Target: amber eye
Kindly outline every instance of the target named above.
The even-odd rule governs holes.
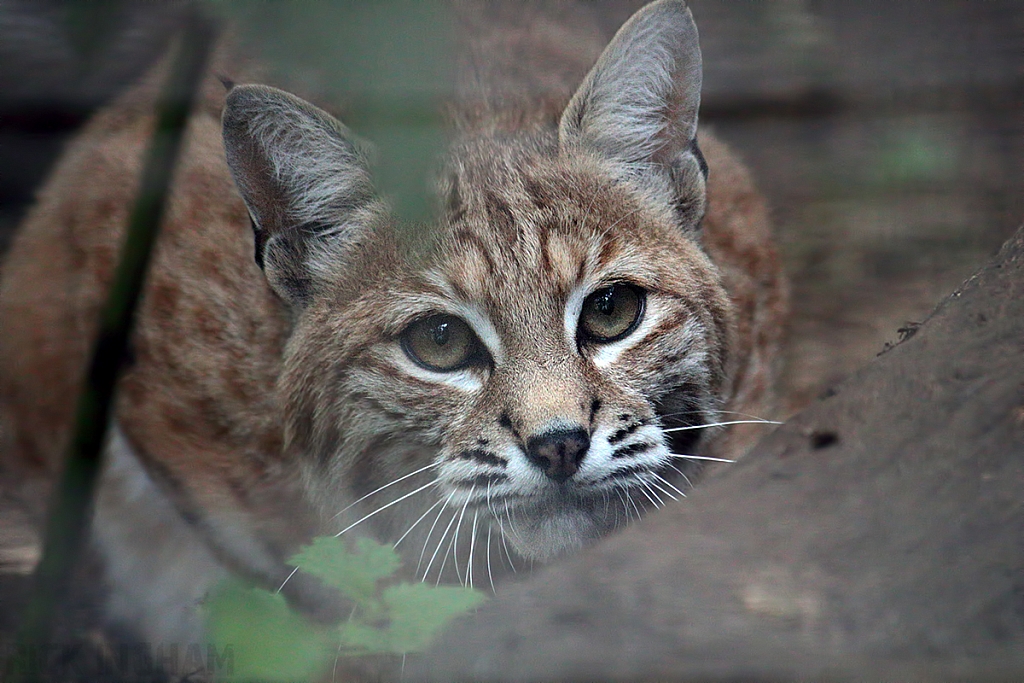
[[[400,335],[401,345],[406,354],[414,361],[430,370],[445,372],[460,369],[482,355],[479,342],[467,323],[456,317],[450,315],[438,314],[414,322]]]
[[[607,286],[592,293],[584,301],[580,315],[578,328],[581,340],[599,343],[610,343],[625,337],[634,331],[641,321],[644,312],[645,291],[633,285],[620,283]]]

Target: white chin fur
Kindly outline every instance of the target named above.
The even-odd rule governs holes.
[[[517,510],[514,519],[514,528],[505,530],[506,541],[522,557],[533,560],[546,561],[562,554],[580,549],[585,543],[603,533],[593,516],[580,509],[549,509],[542,508],[527,511]]]

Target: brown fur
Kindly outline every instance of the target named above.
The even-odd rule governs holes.
[[[368,197],[351,221],[353,232],[334,242],[301,243],[282,216],[273,225],[254,198],[249,207],[267,236],[290,240],[288,250],[269,241],[264,273],[253,260],[254,245],[246,208],[225,165],[220,118],[226,96],[211,78],[189,125],[187,144],[149,279],[133,344],[134,362],[122,381],[116,424],[157,489],[172,502],[186,526],[221,563],[270,585],[284,580],[288,552],[315,531],[336,531],[354,517],[332,518],[345,502],[439,458],[452,466],[483,467],[499,482],[501,454],[556,424],[654,426],[657,406],[727,410],[770,418],[786,295],[765,206],[744,168],[721,142],[704,133],[699,141],[710,168],[702,228],[684,224],[704,210],[704,182],[686,148],[679,150],[678,207],[663,201],[664,179],[622,182],[621,169],[601,144],[587,142],[586,117],[558,120],[600,48],[592,25],[532,10],[505,16],[504,30],[483,12],[467,16],[479,39],[470,42],[461,101],[449,113],[460,134],[439,184],[446,204],[431,250],[413,255],[399,239],[385,205]],[[11,439],[3,451],[7,465],[53,472],[59,462],[100,303],[109,283],[152,123],[156,76],[96,116],[64,156],[18,235],[4,267],[0,299],[0,399]],[[479,301],[501,340],[503,362],[465,372],[476,394],[403,371],[396,341],[408,324],[434,309],[423,301]],[[564,343],[564,302],[589,277],[626,278],[647,290],[660,327],[602,370],[594,363],[600,348],[578,353]],[[261,140],[247,138],[246,98],[279,97],[265,89],[232,92],[237,119],[225,118],[226,131],[244,142],[231,157],[237,181],[249,194],[266,190],[253,167]],[[429,505],[411,500],[374,520],[380,536],[397,538]],[[733,428],[704,441],[703,453],[740,455],[758,432]],[[691,395],[670,377],[686,371],[690,346],[706,353],[700,390]],[[115,517],[130,482],[110,475],[100,513]],[[551,541],[553,549],[570,548],[619,524],[619,511],[579,539]],[[429,473],[393,490],[406,492],[431,480]],[[505,79],[518,55],[533,56]],[[685,90],[667,106],[689,107]],[[577,98],[569,109],[584,111],[589,100]],[[355,159],[351,188],[361,182]],[[295,285],[296,272],[312,284]]]

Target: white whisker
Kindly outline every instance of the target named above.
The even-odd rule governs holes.
[[[452,554],[453,562],[458,580],[461,584],[466,585],[466,583],[463,579],[458,563],[457,555],[458,549],[458,542],[459,534],[466,510],[475,488],[475,485],[467,497],[462,508],[459,516],[459,520],[456,526],[453,539]],[[444,565],[442,563],[442,571]]]
[[[649,484],[666,495],[674,501],[678,502],[679,498],[662,486],[656,481],[653,481]],[[663,481],[665,480],[656,474],[653,475],[658,479]]]
[[[689,460],[699,460],[719,462],[730,463],[734,463],[737,461],[730,459],[726,459],[707,456],[688,455],[669,453],[670,457],[675,458]]]
[[[645,481],[644,484],[647,489],[658,501],[661,506],[664,506],[666,502],[662,495],[658,495],[660,490],[664,494],[664,490],[659,487],[655,488],[657,483],[653,481]]]
[[[425,582],[429,574],[430,568],[431,568],[444,541],[447,536],[449,531],[454,523],[458,513],[453,510],[452,517],[441,536],[424,572],[423,576],[421,580]]]
[[[736,411],[720,410],[711,411],[716,415],[731,415],[759,422],[771,422],[767,418],[763,418],[759,416],[751,414]],[[704,415],[708,411],[691,409],[691,410],[660,414],[659,418],[668,418],[686,415]]]
[[[418,573],[427,547],[430,539],[437,524],[448,504],[456,493],[453,491],[445,501],[438,514],[431,526],[425,539],[420,555],[415,573]],[[426,578],[424,574],[424,580]]]
[[[280,585],[275,592],[275,593],[279,594],[283,588],[299,569],[298,567],[294,567],[292,570]]]
[[[623,508],[627,518],[627,524],[631,519],[631,515],[628,506],[627,501],[623,494],[621,489],[614,489],[622,502]]]
[[[672,463],[667,463],[668,467],[670,468],[682,477],[690,488],[693,488],[693,483],[686,474]]]
[[[620,518],[621,514],[618,507],[615,508],[616,520],[616,527],[621,526],[620,522]],[[628,524],[629,522],[629,517],[627,513],[625,523]],[[622,507],[624,512],[626,512],[624,501]],[[620,499],[621,501],[621,494]],[[610,500],[610,494],[609,497]]]
[[[457,546],[454,545],[457,539],[458,526],[461,525],[461,518],[455,528],[455,533],[442,555],[442,560],[436,580],[434,585],[439,585],[443,575],[443,571],[448,559],[449,553],[451,550],[452,556],[457,550]],[[456,570],[458,570],[457,561],[456,563]],[[453,516],[453,521],[455,520],[455,516]],[[459,580],[461,581],[461,576]]]
[[[486,551],[488,578],[492,593],[496,592],[493,580],[491,562],[491,543],[492,527],[489,523],[488,527]]]
[[[510,509],[508,505],[508,500],[504,499],[506,515],[509,521],[509,527],[513,535],[522,543],[523,539],[519,535],[516,529],[513,517],[513,513]]]
[[[733,420],[689,426],[670,428],[661,430],[665,433],[668,433],[709,428],[723,426],[742,424],[755,424],[778,425],[783,424],[782,422],[766,420]]]
[[[479,510],[475,510],[474,513],[470,544],[469,557],[467,564],[467,570],[468,584],[469,588],[473,589],[473,560],[477,530],[478,514]]]
[[[715,412],[719,414],[726,415],[733,415],[747,419],[758,421],[772,422],[771,420],[756,415],[735,411],[730,411],[720,410]],[[776,424],[783,424],[783,422],[779,422]]]
[[[494,519],[499,519],[499,515],[493,506],[493,501],[491,493],[491,483],[492,482],[488,481],[485,498],[486,504],[489,511]]]
[[[660,508],[662,506],[655,500],[656,494],[654,498],[649,491],[649,487],[645,481],[639,480],[640,487],[639,488],[640,492],[649,500],[656,509]]]
[[[657,479],[680,495],[681,497],[685,498],[687,494],[673,484],[668,480],[657,474],[653,474]],[[689,482],[689,480],[683,473],[676,470],[680,474]]]
[[[453,535],[452,539],[441,554],[441,565],[437,569],[437,581],[434,582],[434,586],[440,586],[441,580],[444,574],[444,565],[447,564],[447,557],[451,554],[455,553],[454,547],[462,520],[460,520],[458,524],[455,525],[456,535]],[[460,578],[458,583],[462,584],[462,579]],[[456,569],[458,569],[460,565],[456,564]],[[456,575],[460,572],[456,571]],[[453,522],[455,519],[453,516]]]
[[[421,521],[434,509],[446,501],[438,500],[423,513],[402,535],[393,545],[393,549],[397,549],[398,546]]]
[[[332,683],[337,683],[337,670],[341,654],[340,654],[344,645],[344,641],[340,641],[336,653],[332,670]]]
[[[346,527],[334,535],[338,537],[346,532],[382,511],[391,507],[415,494],[438,484],[437,480],[434,480],[425,485],[418,488],[381,507],[366,515],[347,527]]]
[[[625,492],[626,499],[633,507],[639,521],[643,516],[639,508],[633,499],[628,489]]]
[[[513,573],[517,573],[517,568],[516,568],[507,545],[503,526],[500,522],[500,518],[498,518],[499,524],[499,532],[502,545],[509,563],[510,568],[512,569]],[[511,526],[511,519],[508,520]]]
[[[355,501],[351,503],[335,514],[332,519],[336,518],[354,506],[381,491],[393,485],[427,470],[439,466],[440,463],[432,463],[400,477],[364,495]]]

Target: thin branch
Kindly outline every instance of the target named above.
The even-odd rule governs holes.
[[[65,468],[53,492],[44,539],[42,557],[35,571],[33,590],[21,625],[16,648],[6,666],[5,681],[40,681],[55,614],[65,595],[87,533],[115,393],[153,245],[167,201],[171,180],[190,112],[216,35],[215,25],[195,11],[187,21],[172,68],[157,103],[157,120],[117,271],[100,320],[99,331],[78,403]]]

